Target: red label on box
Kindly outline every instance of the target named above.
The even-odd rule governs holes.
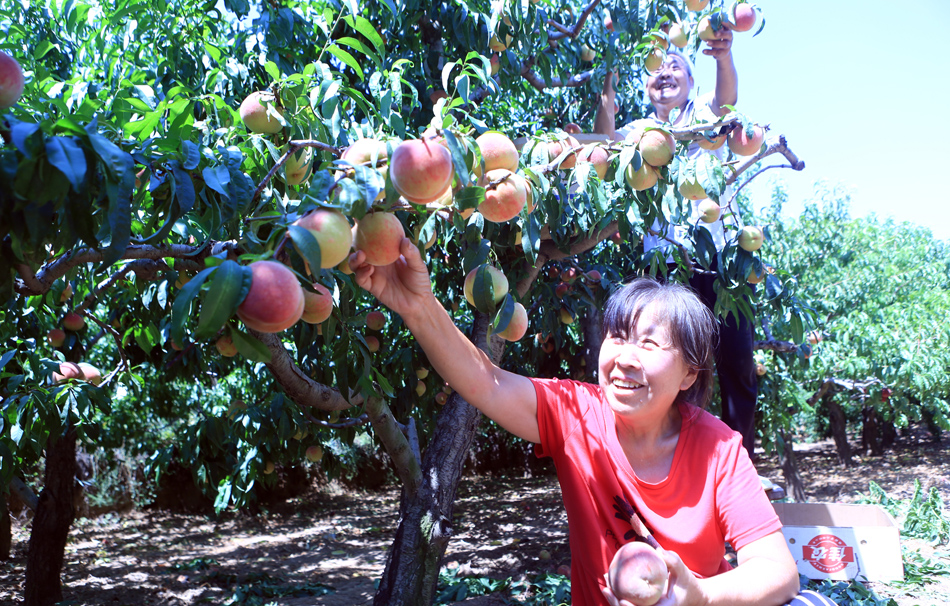
[[[810,562],[817,570],[826,573],[834,573],[842,570],[855,561],[853,547],[849,546],[837,536],[829,534],[823,534],[815,537],[803,548],[803,559]]]

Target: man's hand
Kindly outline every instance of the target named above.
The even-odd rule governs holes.
[[[381,303],[404,318],[408,314],[424,309],[424,303],[433,297],[429,274],[418,249],[407,237],[401,241],[401,257],[388,266],[372,266],[365,262],[365,253],[358,251],[350,255],[349,260],[350,267],[354,270],[357,284],[374,295]]]
[[[715,38],[707,41],[707,47],[703,51],[704,54],[711,56],[717,61],[719,61],[730,56],[733,39],[733,31],[723,26],[722,28],[714,32]]]

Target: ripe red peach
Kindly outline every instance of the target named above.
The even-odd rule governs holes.
[[[514,311],[508,326],[497,334],[504,339],[508,341],[515,341],[519,340],[525,335],[528,324],[528,320],[526,310],[521,303],[516,302],[514,305]]]
[[[739,247],[749,252],[755,252],[764,244],[764,234],[761,228],[754,226],[745,226],[739,231],[738,238],[738,243]]]
[[[688,42],[689,35],[687,30],[679,23],[675,23],[670,27],[669,36],[670,43],[679,48],[684,48]]]
[[[364,335],[364,340],[370,353],[374,353],[378,351],[381,345],[379,340],[376,336],[372,335]]]
[[[637,606],[651,606],[659,601],[667,591],[669,573],[667,565],[653,547],[641,542],[631,542],[623,545],[614,556],[608,572],[608,586],[618,600],[626,600]]]
[[[352,236],[351,227],[346,217],[339,211],[327,209],[318,209],[297,220],[294,224],[309,230],[320,246],[321,268],[330,268],[338,265],[348,257],[352,243]]]
[[[268,114],[268,108],[274,107],[275,97],[270,91],[257,91],[250,94],[241,104],[239,110],[241,118],[250,132],[260,134],[272,134],[281,132],[283,126],[278,120]],[[276,110],[282,115],[282,111]]]
[[[519,161],[519,152],[510,138],[500,132],[488,131],[479,136],[476,141],[483,158],[486,172],[501,168],[514,172],[518,171]],[[481,166],[477,164],[474,171],[479,178],[482,173]]]
[[[657,72],[662,66],[666,58],[666,54],[660,47],[653,46],[644,59],[644,67],[650,74]]]
[[[214,344],[221,356],[228,357],[233,357],[237,355],[238,351],[231,337],[227,335],[221,335]]]
[[[680,185],[678,189],[679,193],[684,197],[690,200],[700,200],[708,197],[701,184],[700,184],[694,179],[692,180],[684,180]]]
[[[380,331],[385,326],[387,318],[381,311],[372,311],[367,314],[365,321],[367,328],[374,331]]]
[[[699,23],[697,29],[699,38],[704,41],[710,41],[716,39],[717,33],[713,26],[708,16],[702,18]]]
[[[710,150],[715,150],[721,148],[723,144],[725,144],[727,138],[727,134],[717,134],[719,135],[712,136],[708,139],[703,137],[695,141],[701,149]]]
[[[688,10],[693,11],[699,11],[705,8],[708,4],[710,0],[686,0],[685,4]]]
[[[759,152],[764,140],[765,130],[758,126],[753,126],[753,134],[751,138],[746,135],[745,128],[741,127],[735,129],[730,132],[728,138],[728,147],[736,154],[742,156],[752,156]]]
[[[102,378],[99,369],[92,365],[84,362],[80,362],[77,364],[79,369],[82,373],[85,380],[97,386],[101,384]]]
[[[249,266],[252,274],[251,285],[246,297],[237,310],[238,317],[251,329],[266,333],[276,333],[287,329],[300,319],[304,308],[304,299],[303,292],[294,273],[284,265],[275,261],[256,261]]]
[[[609,160],[609,153],[605,148],[597,144],[593,144],[582,149],[578,155],[578,162],[589,162],[593,164],[594,168],[600,179],[604,179],[608,170]]]
[[[756,15],[755,10],[751,4],[745,3],[734,4],[731,23],[728,24],[734,31],[743,32],[749,31],[754,27],[756,20]]]
[[[517,216],[525,206],[527,201],[527,186],[524,178],[504,168],[499,168],[486,173],[485,177],[489,184],[486,188],[485,198],[478,206],[479,212],[489,221],[498,223],[507,221]]]
[[[500,303],[508,292],[509,286],[507,278],[501,270],[489,265],[487,268],[488,273],[492,280],[492,285],[495,304]],[[474,293],[473,295],[475,277],[479,268],[474,268],[467,275],[463,286],[464,296],[471,306],[475,307]]]
[[[12,57],[4,52],[0,51],[0,109],[6,109],[13,106],[20,98],[24,89],[25,82],[22,70],[18,62]]]
[[[706,223],[713,223],[719,219],[721,212],[720,205],[709,199],[701,201],[697,208],[701,220]]]
[[[302,184],[310,177],[312,170],[312,149],[308,147],[299,150],[295,153],[288,157],[284,165],[284,179],[287,185],[296,186]]]
[[[375,212],[366,215],[357,224],[355,235],[355,248],[364,252],[368,264],[376,266],[383,266],[391,264],[399,258],[401,242],[405,235],[404,227],[396,215],[386,212]]]
[[[395,189],[410,202],[425,204],[437,200],[450,185],[453,177],[453,168],[451,156],[447,148],[437,143],[421,139],[416,139],[403,142],[395,150],[390,161],[389,175]]]
[[[661,130],[653,129],[643,133],[638,143],[638,148],[644,161],[654,167],[660,167],[666,165],[671,161],[675,151],[675,141],[670,134]]]
[[[307,448],[306,453],[306,458],[311,462],[318,462],[322,460],[323,454],[323,450],[321,446],[317,445],[314,445]]]
[[[63,330],[59,329],[53,329],[49,331],[47,338],[49,342],[52,347],[57,348],[62,346],[65,342],[66,334]]]
[[[341,160],[345,160],[354,165],[365,165],[375,167],[384,162],[388,159],[388,151],[385,143],[376,139],[370,138],[364,138],[356,141],[345,150],[341,156]]]
[[[572,136],[568,135],[566,139],[548,142],[547,146],[549,161],[553,161],[569,150],[576,150],[572,153],[569,153],[559,164],[558,168],[564,170],[574,168],[576,164],[577,156],[577,151],[580,146],[579,142]]]
[[[324,285],[314,282],[313,287],[316,292],[303,289],[304,303],[304,309],[301,318],[304,322],[311,324],[319,324],[328,319],[332,312],[333,306],[333,301],[332,294]]]
[[[626,182],[635,190],[640,191],[651,188],[656,185],[658,178],[658,174],[656,170],[644,161],[639,170],[634,171],[632,164],[627,167],[625,175]]]
[[[85,325],[85,319],[79,314],[74,312],[70,312],[65,314],[62,321],[64,328],[69,331],[77,332],[83,329]]]
[[[52,373],[53,382],[60,383],[72,379],[85,380],[85,375],[78,365],[78,364],[70,362],[64,362],[59,365],[59,371]]]

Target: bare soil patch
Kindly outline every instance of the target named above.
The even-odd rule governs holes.
[[[378,492],[355,492],[328,485],[256,516],[232,515],[220,518],[141,511],[78,520],[71,532],[64,573],[65,597],[72,605],[149,605],[178,606],[227,603],[244,595],[258,595],[261,604],[340,606],[371,604],[376,582],[382,572],[388,547],[397,524],[399,490],[392,488]],[[469,477],[462,482],[457,500],[455,535],[446,553],[445,564],[459,567],[459,574],[516,580],[554,571],[570,562],[566,520],[555,476],[528,478]],[[932,442],[923,433],[905,436],[882,457],[855,456],[856,465],[848,470],[838,464],[832,442],[795,446],[810,500],[850,503],[867,493],[870,480],[877,483],[892,497],[906,499],[913,494],[915,479],[926,489],[937,488],[945,503],[950,503],[950,444]],[[12,560],[0,563],[0,605],[20,604],[29,530],[28,524],[14,524],[14,551]],[[869,584],[879,596],[893,598],[899,606],[950,604],[950,578],[943,576],[940,583],[914,588]],[[950,565],[946,546],[936,548],[921,541],[904,540],[904,550],[917,551]],[[504,593],[466,599],[465,606],[489,606],[513,603]],[[757,463],[762,474],[781,484],[781,473],[774,458],[765,457]]]

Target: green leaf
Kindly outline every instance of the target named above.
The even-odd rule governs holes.
[[[66,176],[74,191],[78,192],[85,178],[87,168],[87,164],[84,152],[73,139],[69,138],[56,136],[48,139],[46,145],[47,158],[52,165]]]
[[[383,40],[370,21],[361,16],[358,15],[354,16],[348,16],[344,19],[347,23],[365,37],[370,40],[380,55],[385,55],[385,45]]]
[[[197,328],[194,334],[195,339],[200,340],[209,338],[217,333],[234,314],[237,308],[247,295],[251,285],[251,270],[231,260],[227,260],[215,269],[214,278],[203,300]]]
[[[309,230],[297,225],[289,225],[288,232],[292,241],[300,254],[306,259],[310,266],[312,274],[316,274],[322,266],[321,261],[321,252],[319,243]]]
[[[235,346],[240,354],[249,360],[254,362],[267,363],[271,362],[271,353],[263,343],[256,338],[232,327],[230,335]]]
[[[181,345],[184,341],[184,327],[187,320],[190,316],[191,303],[200,290],[204,282],[217,268],[212,267],[203,270],[185,284],[172,304],[172,313],[171,338]]]
[[[493,321],[490,334],[495,334],[504,331],[508,326],[513,316],[515,306],[515,302],[510,293],[507,293]]]
[[[456,175],[462,184],[468,184],[471,180],[466,155],[454,133],[448,130],[444,130],[443,134],[449,149]],[[479,203],[484,199],[484,190],[482,190],[482,199]]]
[[[454,197],[454,203],[457,209],[461,211],[471,208],[475,208],[485,200],[485,188],[476,186],[462,188]]]
[[[327,51],[356,72],[360,80],[365,80],[364,72],[354,57],[349,53],[336,45],[332,45],[327,48]]]
[[[483,264],[478,267],[476,272],[473,284],[472,294],[475,304],[476,309],[489,315],[495,314],[496,308],[493,280],[488,269],[488,264]]]

